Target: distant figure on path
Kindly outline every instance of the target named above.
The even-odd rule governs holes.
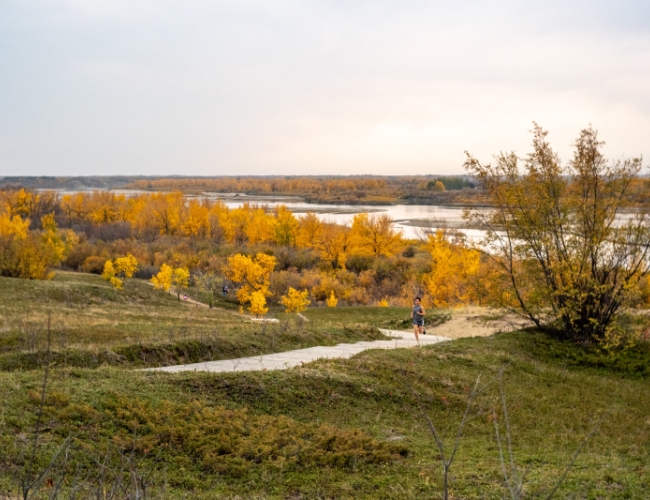
[[[187,300],[187,295],[185,294],[184,293],[183,300]]]
[[[419,334],[423,333],[425,311],[421,304],[421,297],[415,297],[414,301],[414,305],[411,313],[412,323],[414,328],[414,332],[416,340],[419,345]]]
[[[223,286],[222,291],[223,296],[226,297],[228,293],[229,289],[229,288],[227,284]]]

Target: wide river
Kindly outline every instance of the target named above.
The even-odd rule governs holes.
[[[188,198],[208,199],[212,201],[219,200],[232,209],[247,204],[271,207],[283,205],[299,217],[308,212],[313,212],[321,220],[350,225],[354,216],[359,213],[385,214],[391,217],[395,223],[395,228],[402,232],[404,238],[425,238],[427,232],[437,228],[452,227],[456,228],[462,224],[463,207],[455,207],[424,205],[357,205],[317,204],[307,203],[297,197],[269,196],[251,196],[239,193],[205,193],[198,195],[189,195]],[[485,232],[473,229],[458,229],[463,233],[467,235],[469,239],[476,241],[480,240]],[[146,192],[135,190],[111,190],[116,194],[134,195]],[[58,191],[61,195],[82,192],[92,192],[97,190],[90,189],[77,191]]]
[[[428,205],[360,205],[325,204],[307,203],[296,198],[286,197],[279,197],[249,196],[238,194],[205,193],[201,198],[214,200],[218,199],[231,208],[239,207],[246,203],[262,205],[270,207],[284,205],[297,216],[312,211],[320,220],[350,225],[355,215],[361,213],[378,214],[385,214],[391,217],[395,223],[395,227],[400,230],[405,238],[424,238],[431,229],[461,226],[463,222],[462,215],[463,207],[452,207]],[[470,238],[476,240],[481,239],[485,232],[472,229],[458,229]]]

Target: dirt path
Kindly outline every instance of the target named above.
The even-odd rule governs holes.
[[[277,353],[227,360],[214,361],[147,369],[144,371],[153,371],[175,373],[187,371],[228,372],[283,370],[303,365],[307,363],[321,359],[347,359],[368,349],[390,349],[419,347],[418,345],[430,345],[452,340],[445,337],[431,335],[421,336],[419,344],[415,340],[413,332],[407,332],[381,329],[379,330],[391,340],[364,341],[351,344],[345,343],[332,346],[320,346]]]
[[[181,298],[181,302],[188,304],[194,305],[196,307],[209,308],[209,305],[204,303],[199,302],[189,297],[185,298],[182,297],[185,294],[181,294]],[[171,288],[168,291],[169,294],[175,297],[179,297],[177,291]],[[217,309],[223,310],[225,311],[227,309],[220,308],[216,308]],[[233,311],[228,311],[231,312]]]
[[[446,322],[435,327],[427,327],[427,334],[439,335],[452,339],[482,336],[489,336],[499,332],[511,331],[531,326],[531,322],[512,314],[506,314],[501,311],[475,306],[467,307],[456,309],[451,312],[452,318]]]
[[[148,369],[147,371],[159,371],[171,373],[191,371],[226,372],[268,370],[281,370],[303,365],[303,364],[320,359],[349,358],[367,349],[382,349],[411,348],[420,345],[430,345],[463,337],[488,336],[500,331],[509,331],[527,326],[526,322],[515,316],[510,316],[483,308],[471,307],[452,311],[452,318],[441,325],[427,329],[427,335],[420,336],[420,344],[416,343],[413,332],[379,329],[382,333],[392,340],[358,342],[353,344],[339,344],[335,346],[322,346],[264,355],[236,359],[215,361]]]

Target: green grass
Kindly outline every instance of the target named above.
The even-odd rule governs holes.
[[[275,307],[268,315],[278,317],[279,323],[255,323],[237,314],[238,305],[219,297],[215,309],[201,308],[178,300],[172,295],[156,291],[144,280],[128,280],[124,290],[116,290],[98,276],[90,274],[59,272],[52,281],[29,281],[0,277],[0,370],[33,369],[44,363],[47,343],[46,326],[49,320],[51,324],[51,344],[54,361],[60,366],[97,367],[105,364],[117,366],[156,366],[258,355],[318,345],[333,345],[337,343],[385,338],[376,330],[376,326],[388,326],[409,315],[408,309],[362,307],[329,309],[316,307],[305,312],[308,323]]]
[[[555,498],[616,499],[645,498],[650,487],[649,350],[644,346],[610,357],[598,351],[578,348],[534,332],[516,332],[483,338],[464,339],[423,348],[367,351],[348,360],[321,361],[285,371],[220,374],[194,373],[171,374],[137,371],[107,363],[91,369],[60,361],[50,369],[33,470],[44,471],[57,448],[70,436],[71,444],[46,477],[33,498],[49,498],[56,483],[64,476],[63,488],[79,487],[82,499],[117,485],[133,494],[134,484],[148,484],[149,498],[442,498],[440,456],[416,403],[415,390],[449,450],[473,385],[479,376],[482,391],[471,409],[472,418],[464,428],[459,450],[451,469],[452,499],[503,499],[505,492],[494,428],[494,414],[504,430],[497,375],[502,368],[515,462],[525,474],[526,499],[548,493],[571,460],[573,453],[602,418],[601,425],[582,451]],[[61,274],[51,283],[1,280],[2,360],[27,353],[19,323],[25,314],[35,323],[47,320],[47,313],[80,338],[71,353],[91,353],[93,327],[112,318],[109,334],[94,342],[118,356],[118,348],[138,350],[139,343],[125,340],[142,329],[148,345],[167,350],[165,339],[149,322],[188,325],[187,336],[168,345],[194,342],[201,328],[216,328],[242,351],[271,334],[250,323],[242,332],[242,319],[224,311],[196,310],[163,294],[155,294],[145,283],[129,283],[126,294],[114,293],[93,276]],[[0,496],[13,489],[29,469],[40,405],[44,369],[0,369]],[[332,341],[374,334],[376,325],[398,327],[409,310],[388,308],[308,309],[308,324],[292,321],[283,343],[296,345],[323,339]]]
[[[43,468],[56,445],[72,432],[75,442],[67,469],[70,477],[78,463],[95,471],[92,461],[107,458],[116,470],[123,458],[132,456],[136,468],[157,470],[157,487],[165,489],[165,497],[228,498],[237,497],[288,498],[441,498],[441,470],[439,456],[410,388],[420,394],[427,411],[450,446],[466,404],[469,389],[479,375],[485,387],[472,411],[482,410],[466,425],[452,473],[452,498],[502,498],[504,491],[492,421],[493,408],[502,419],[495,376],[501,367],[506,367],[504,380],[516,462],[526,473],[526,491],[530,494],[548,492],[569,462],[572,455],[603,414],[607,417],[581,454],[556,498],[643,498],[650,484],[650,393],[647,379],[631,379],[605,370],[570,366],[551,355],[557,345],[540,334],[519,332],[488,338],[472,338],[425,348],[366,352],[350,360],[322,361],[286,371],[233,374],[186,373],[177,375],[131,371],[108,367],[98,369],[60,368],[52,373],[45,410],[47,424],[42,435],[39,455]],[[39,371],[0,373],[0,398],[5,402],[2,412],[2,470],[11,471],[23,462],[20,438],[27,443],[35,424],[42,375]],[[5,471],[0,488],[11,480]]]

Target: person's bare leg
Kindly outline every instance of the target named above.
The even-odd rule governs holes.
[[[419,344],[419,326],[416,324],[414,324],[414,332],[417,343]]]

